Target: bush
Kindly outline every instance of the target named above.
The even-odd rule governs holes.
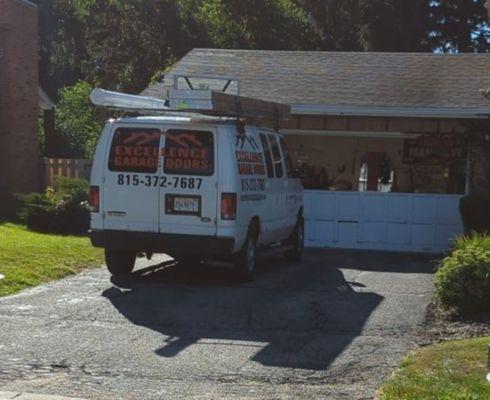
[[[83,180],[60,177],[57,182],[54,188],[48,188],[43,194],[33,193],[19,196],[23,203],[23,205],[20,215],[21,220],[25,223],[29,229],[42,232],[66,234],[82,234],[87,232],[89,228],[90,216],[90,210],[88,204],[88,197],[89,183]]]
[[[466,233],[475,232],[481,233],[490,232],[490,197],[481,195],[474,195],[470,196],[467,196],[461,199],[460,206],[460,210],[465,228]]]
[[[18,197],[13,194],[6,191],[0,191],[0,222],[5,221],[13,222],[17,222],[18,218],[17,216],[19,211],[22,204]]]
[[[453,308],[463,313],[489,312],[490,296],[490,236],[486,235],[475,235],[460,238],[456,243],[452,254],[443,260],[435,276],[436,296],[440,304],[447,309]]]

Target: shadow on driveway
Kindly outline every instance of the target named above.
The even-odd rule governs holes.
[[[386,267],[380,267],[379,257],[392,257],[384,255],[361,252],[318,251],[309,250],[300,264],[285,264],[281,258],[263,260],[259,263],[256,282],[245,284],[235,283],[231,271],[206,265],[195,265],[187,266],[169,263],[155,266],[134,272],[131,279],[124,282],[112,282],[116,285],[102,293],[121,314],[134,324],[146,327],[164,335],[163,345],[154,352],[163,357],[173,357],[203,339],[222,340],[258,348],[251,359],[267,366],[316,370],[325,370],[361,332],[368,318],[384,298],[380,294],[363,291],[363,284],[346,281],[341,269],[389,269],[390,260],[385,260]],[[371,257],[378,257],[376,263]],[[221,351],[218,345],[215,351]]]

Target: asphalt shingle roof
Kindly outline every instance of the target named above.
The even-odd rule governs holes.
[[[150,85],[143,94],[164,98],[168,87],[173,84],[173,74],[214,77],[219,76],[234,77],[240,81],[240,95],[272,101],[278,101],[292,105],[303,104],[330,106],[384,107],[412,107],[482,109],[490,111],[490,99],[483,96],[479,89],[490,89],[490,54],[460,54],[456,55],[423,53],[374,53],[240,50],[194,49],[181,59],[165,77],[165,82]]]

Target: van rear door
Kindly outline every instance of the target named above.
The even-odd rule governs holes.
[[[134,126],[116,126],[109,150],[105,172],[103,179],[102,204],[104,215],[104,230],[122,230],[146,232],[158,232],[161,176],[159,162],[159,151],[161,144],[161,131],[160,127],[146,125]]]
[[[160,202],[159,231],[163,233],[214,236],[217,232],[217,213],[219,207],[217,185],[217,170],[216,166],[217,150],[216,129],[211,127],[178,126],[174,128],[166,128],[163,136],[162,147],[163,161],[160,191]]]

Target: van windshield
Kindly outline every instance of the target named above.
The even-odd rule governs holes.
[[[214,174],[214,142],[212,132],[206,131],[182,130],[169,130],[165,132],[165,147],[163,151],[164,161],[164,172],[168,174],[181,175],[194,175],[209,176]]]
[[[112,171],[124,172],[153,173],[157,172],[158,162],[159,144],[161,132],[157,129],[139,128],[118,128],[114,133],[111,146],[109,158],[109,170]]]

